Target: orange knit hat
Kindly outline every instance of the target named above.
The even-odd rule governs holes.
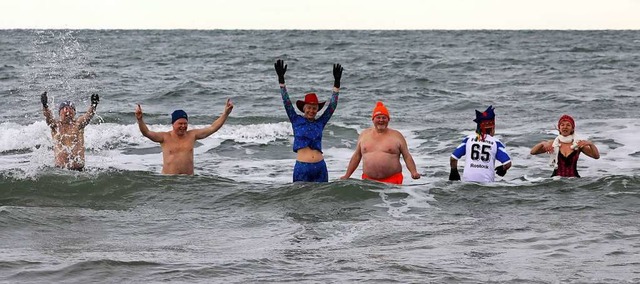
[[[374,109],[373,108],[372,119],[376,116],[381,114],[386,116],[390,119],[389,111],[387,109],[381,101],[377,101],[376,105]]]

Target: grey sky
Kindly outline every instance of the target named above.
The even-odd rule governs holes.
[[[0,29],[16,28],[125,29],[422,29],[640,29],[640,0],[535,0],[395,0],[391,1],[369,0],[213,0],[55,0],[1,0],[0,5]]]

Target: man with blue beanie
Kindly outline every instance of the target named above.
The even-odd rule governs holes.
[[[188,130],[188,114],[183,110],[175,110],[171,115],[172,130],[165,132],[154,132],[149,130],[146,124],[143,120],[143,113],[139,103],[135,110],[136,117],[141,133],[146,137],[155,142],[160,143],[163,155],[163,163],[162,174],[179,174],[194,175],[194,148],[196,140],[203,139],[218,131],[223,125],[227,119],[233,108],[231,100],[227,99],[224,111],[221,116],[214,121],[211,125],[205,128]]]

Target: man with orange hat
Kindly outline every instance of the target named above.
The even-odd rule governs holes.
[[[328,107],[320,117],[316,119],[317,112],[322,109],[326,102],[319,102],[316,93],[309,93],[305,95],[305,99],[296,101],[296,107],[305,115],[300,115],[295,112],[287,91],[284,77],[287,67],[282,60],[277,60],[274,65],[278,78],[282,100],[288,117],[292,125],[294,135],[293,150],[296,154],[296,161],[293,173],[293,182],[301,181],[306,182],[328,182],[328,173],[326,164],[324,160],[321,143],[323,130],[337,107],[341,77],[343,69],[340,64],[334,64],[333,69],[334,83],[332,95]]]
[[[415,163],[409,151],[407,143],[404,137],[399,131],[389,128],[388,125],[390,118],[389,112],[382,102],[378,101],[373,111],[372,116],[373,127],[364,130],[360,135],[354,152],[349,163],[345,175],[340,179],[348,179],[356,169],[362,158],[363,164],[363,170],[362,179],[366,179],[395,184],[402,184],[403,180],[402,167],[400,160],[401,155],[413,179],[419,179],[420,175],[417,171]]]
[[[77,119],[75,118],[76,110],[74,104],[70,101],[64,101],[58,106],[59,119],[55,120],[51,111],[48,106],[48,101],[47,92],[41,93],[41,102],[43,106],[43,111],[47,125],[51,128],[51,132],[54,143],[54,147],[55,163],[56,167],[80,171],[84,170],[85,162],[84,131],[85,126],[88,125],[91,119],[95,114],[99,100],[99,94],[91,94],[91,104],[86,113]]]
[[[597,147],[591,141],[579,139],[575,133],[575,121],[570,115],[562,115],[559,120],[557,127],[559,134],[554,140],[544,141],[537,144],[532,148],[530,154],[535,155],[547,152],[551,155],[550,166],[554,168],[552,176],[571,177],[580,177],[577,168],[577,161],[581,152],[594,159],[599,159],[600,155]]]
[[[495,181],[495,174],[504,176],[512,163],[504,145],[500,140],[494,137],[495,133],[495,115],[493,106],[489,106],[483,113],[476,110],[476,119],[473,120],[477,125],[475,133],[464,138],[461,143],[453,152],[450,158],[450,165],[451,169],[450,173],[449,180],[461,180],[460,175],[457,168],[458,160],[467,154],[462,180],[470,182],[478,182],[483,183]],[[503,164],[495,168],[496,160]]]

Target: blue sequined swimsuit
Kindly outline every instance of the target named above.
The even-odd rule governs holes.
[[[300,149],[307,147],[322,152],[322,131],[336,109],[338,101],[339,93],[334,91],[326,110],[318,119],[311,121],[296,113],[292,103],[287,92],[286,87],[280,87],[280,91],[285,109],[290,121],[291,121],[294,134],[293,151],[296,152]],[[318,167],[305,167],[298,164],[294,169],[294,181],[327,181],[326,166],[324,164],[324,169],[325,174],[313,175],[309,173],[303,173],[306,171],[319,171]],[[303,176],[321,176],[320,180],[295,180]],[[323,165],[325,161],[321,161]]]

